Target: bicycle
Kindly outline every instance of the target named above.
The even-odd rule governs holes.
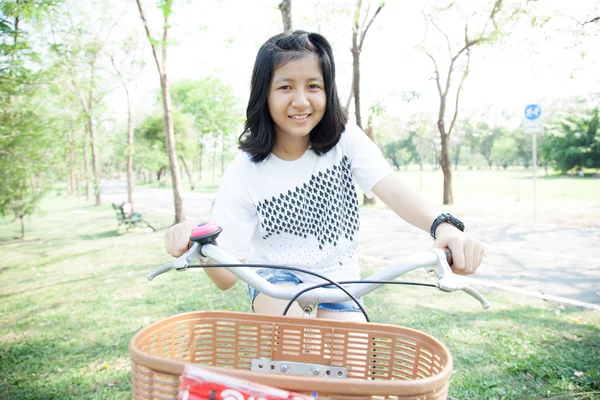
[[[178,392],[178,381],[186,363],[197,364],[212,371],[294,392],[318,394],[319,398],[342,399],[446,399],[454,360],[445,345],[426,333],[405,327],[375,323],[351,322],[312,318],[319,302],[334,303],[364,296],[384,284],[410,271],[421,268],[436,275],[438,280],[436,287],[447,292],[461,290],[478,300],[485,309],[489,307],[487,300],[476,290],[455,280],[444,250],[436,249],[412,255],[371,275],[360,283],[328,282],[322,285],[301,284],[294,287],[283,287],[271,284],[251,269],[257,265],[243,264],[214,244],[221,230],[215,223],[208,223],[194,229],[191,236],[192,246],[182,256],[147,275],[148,280],[173,269],[204,268],[208,265],[191,263],[195,259],[206,257],[220,263],[209,267],[225,267],[239,278],[268,296],[289,301],[288,307],[296,300],[305,312],[305,318],[274,316],[224,311],[202,311],[186,313],[166,318],[142,329],[132,339],[129,346],[132,363],[132,389],[134,399],[176,399]]]

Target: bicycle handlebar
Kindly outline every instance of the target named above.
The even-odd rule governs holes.
[[[485,310],[491,306],[484,297],[475,289],[458,281],[451,269],[446,259],[447,255],[443,249],[432,249],[425,252],[417,253],[404,258],[401,262],[390,265],[364,279],[368,281],[389,281],[418,268],[423,268],[428,272],[434,272],[438,278],[437,288],[447,292],[461,290],[478,300]],[[185,270],[195,260],[206,257],[221,264],[241,265],[240,261],[222,249],[210,243],[204,244],[194,242],[188,251],[175,260],[160,267],[146,276],[149,281],[155,277],[172,269]],[[313,286],[313,284],[303,283],[292,287],[276,285],[270,283],[247,266],[223,267],[260,292],[270,297],[285,300],[291,300],[299,291]],[[319,300],[317,302],[330,303],[347,301],[351,299],[341,289],[327,288],[318,288],[303,294],[297,299],[298,302]],[[354,297],[361,297],[371,292],[385,283],[345,284],[344,286]]]

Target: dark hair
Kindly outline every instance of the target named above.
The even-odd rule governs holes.
[[[259,50],[255,61],[251,81],[251,90],[246,113],[246,121],[244,130],[239,139],[239,148],[249,153],[253,162],[259,162],[265,160],[272,151],[275,143],[275,131],[274,124],[269,112],[267,101],[274,72],[278,68],[290,61],[312,54],[316,56],[319,62],[323,76],[326,96],[326,108],[323,117],[310,133],[310,145],[312,150],[319,155],[325,154],[337,144],[344,129],[347,121],[347,114],[340,104],[335,83],[335,66],[332,49],[328,41],[319,34],[298,30],[290,33],[283,33],[273,36],[263,44]]]

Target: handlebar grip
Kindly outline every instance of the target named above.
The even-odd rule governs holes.
[[[150,273],[146,276],[149,281],[153,280],[155,277],[166,272],[167,272],[172,269],[175,268],[174,266],[167,264],[160,267],[154,271]]]

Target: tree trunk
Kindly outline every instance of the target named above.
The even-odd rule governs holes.
[[[75,182],[77,197],[79,199],[81,198],[81,194],[80,177],[79,173],[77,170],[75,177]]]
[[[282,16],[283,28],[284,32],[291,32],[292,30],[292,21],[291,6],[292,0],[282,0],[282,1],[279,5],[279,9],[281,12]]]
[[[66,163],[69,169],[69,171],[67,175],[67,196],[72,196],[74,193],[74,168],[72,148],[70,147],[68,152],[65,154]]]
[[[443,173],[444,177],[443,196],[443,205],[453,204],[452,183],[452,176],[451,165],[448,148],[448,135],[442,133],[441,138],[441,144],[440,163]],[[443,121],[442,126],[440,129],[443,129]]]
[[[134,146],[134,139],[133,116],[133,109],[127,87],[125,87],[126,95],[127,96],[128,114],[127,128],[128,136],[127,163],[127,171],[128,201],[129,203],[133,204],[133,200],[132,196],[134,183],[133,158]]]
[[[199,153],[198,162],[199,172],[198,179],[200,180],[202,179],[203,165],[203,153],[204,147],[202,143],[200,143],[199,148]]]
[[[375,205],[376,203],[376,199],[375,197],[369,198],[364,193],[363,196],[363,204],[366,205]],[[366,132],[367,136],[374,142],[374,128],[370,125],[369,125]]]
[[[221,158],[221,176],[225,175],[224,174],[225,166],[225,139],[226,138],[222,137]]]
[[[90,201],[91,197],[92,189],[89,171],[89,166],[88,143],[88,128],[86,125],[85,133],[83,151],[84,149],[84,178],[86,182],[86,201]]]
[[[355,116],[357,125],[362,129],[360,99],[360,51],[353,42],[353,47],[352,51],[353,57],[353,86],[352,84],[355,109]]]
[[[188,167],[188,165],[184,157],[183,156],[179,156],[181,160],[189,180],[191,190],[194,191],[195,189],[195,184],[192,173]]]
[[[161,43],[162,57],[162,61],[158,58],[157,43],[152,37],[148,24],[143,11],[143,7],[140,0],[136,0],[138,8],[153,54],[160,78],[166,130],[166,138],[165,142],[170,165],[172,179],[175,214],[175,224],[185,220],[183,209],[183,204],[181,194],[181,181],[179,175],[179,165],[177,156],[172,115],[170,90],[167,72],[167,57],[168,35],[169,24],[168,19],[172,11],[172,1],[166,1],[163,5],[163,15],[164,19],[163,28],[163,34]]]
[[[101,196],[100,185],[100,177],[99,158],[96,143],[96,139],[93,121],[91,113],[88,117],[88,127],[90,135],[90,144],[92,155],[93,179],[93,185],[95,196],[95,206],[102,206]]]
[[[213,150],[212,165],[212,180],[214,183],[215,179],[216,161],[216,146],[213,146]]]
[[[21,228],[21,237],[20,235],[19,239],[24,239],[25,237],[25,228],[24,219],[24,215],[19,215],[20,222]]]
[[[178,161],[175,145],[174,127],[173,123],[172,114],[170,90],[168,78],[165,71],[161,76],[161,88],[163,96],[163,103],[166,132],[166,146],[170,165],[173,188],[174,205],[175,213],[175,224],[185,220],[183,208],[183,203],[181,195],[181,190],[180,167]]]

